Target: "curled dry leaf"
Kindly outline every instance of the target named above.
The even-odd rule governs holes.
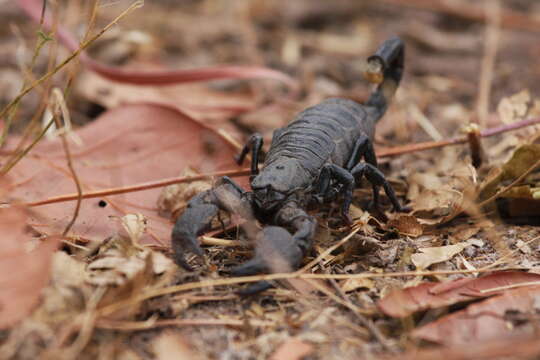
[[[142,214],[138,213],[136,214],[127,214],[121,218],[122,224],[124,229],[135,246],[138,246],[139,242],[141,238],[146,231],[147,223],[146,218]]]
[[[72,145],[72,161],[84,191],[112,188],[130,184],[147,182],[175,176],[187,166],[197,167],[200,172],[209,172],[238,168],[233,159],[236,150],[216,132],[175,109],[155,104],[132,104],[109,111],[76,132],[84,144],[79,147]],[[169,220],[159,216],[156,202],[160,192],[159,188],[102,198],[82,200],[79,216],[71,231],[71,235],[80,239],[101,241],[112,233],[111,228],[115,219],[129,213],[141,213],[147,220],[147,233],[140,238],[142,243],[167,243],[170,237],[171,225]],[[11,198],[19,201],[30,202],[77,191],[67,169],[65,155],[59,138],[51,141],[43,140],[8,173],[14,181],[9,189]],[[71,219],[76,203],[72,201],[57,203],[35,207],[29,223],[44,234],[57,233],[63,229]],[[19,139],[12,135],[7,144],[13,148]]]
[[[86,280],[89,284],[106,288],[107,290],[100,302],[100,307],[136,296],[147,286],[151,284],[156,284],[155,278],[168,270],[176,271],[176,267],[170,259],[166,258],[163,254],[155,252],[147,248],[142,248],[134,243],[133,239],[117,234],[103,244],[96,259],[89,263],[86,269]],[[141,303],[137,303],[126,306],[113,315],[115,319],[128,318],[137,313]]]
[[[452,314],[414,330],[411,336],[446,345],[460,345],[506,338],[512,334],[526,335],[533,334],[537,324],[532,323],[535,315],[540,309],[539,303],[540,295],[540,286],[536,285],[506,291],[503,294],[479,303],[471,305],[465,309]],[[510,318],[505,317],[513,313],[521,314],[522,318],[529,319],[524,321],[520,320],[518,324],[513,324]]]
[[[25,317],[37,303],[43,289],[49,280],[50,276],[50,269],[52,256],[58,245],[60,238],[54,237],[46,239],[33,250],[28,252],[26,245],[31,238],[26,229],[27,215],[23,208],[16,207],[0,208],[0,232],[1,236],[0,259],[0,330],[11,326]]]
[[[426,269],[433,264],[442,262],[447,261],[467,247],[472,245],[468,242],[438,247],[434,247],[422,248],[418,249],[419,253],[412,254],[411,259],[412,263],[416,266],[417,270],[422,270]]]
[[[143,249],[134,246],[133,242],[129,238],[115,235],[105,243],[103,249],[95,260],[88,264],[86,274],[88,283],[98,286],[114,286],[121,287],[132,281],[138,276],[145,273],[150,273],[152,268],[151,257],[151,252],[147,249]]]
[[[479,196],[478,196],[480,200],[484,200],[495,194],[503,182],[509,182],[515,180],[524,173],[540,159],[540,144],[525,144],[516,149],[511,158],[499,169],[493,170],[487,180],[482,184]]]
[[[445,182],[444,179],[440,179],[433,174],[413,174],[409,180],[411,186],[408,197],[412,200],[414,213],[420,222],[425,223],[430,223],[438,221],[443,217],[448,216],[453,212],[453,209],[458,208],[462,201],[462,194],[452,186],[449,182]]]
[[[352,278],[344,281],[341,287],[344,292],[348,292],[356,290],[362,288],[368,289],[372,289],[373,288],[375,284],[374,283],[371,279],[365,278]]]
[[[159,211],[162,216],[168,216],[173,215],[173,217],[186,206],[188,201],[194,196],[199,193],[208,190],[213,186],[210,180],[201,180],[188,183],[173,184],[163,188],[157,202]],[[187,176],[198,175],[200,174],[189,167],[180,172],[182,176]]]
[[[414,237],[417,237],[423,234],[423,226],[418,221],[415,216],[406,214],[398,214],[397,216],[389,221],[387,225],[390,228],[394,228],[402,235]]]
[[[434,225],[439,224],[454,216],[460,212],[465,202],[476,197],[476,181],[477,175],[473,167],[469,166],[464,160],[460,158],[456,149],[450,148],[444,149],[440,159],[426,172],[420,172],[412,171],[408,177],[409,188],[407,196],[411,201],[411,205],[413,209],[413,214],[422,225]]]
[[[481,298],[499,294],[504,291],[504,287],[524,283],[540,281],[540,275],[536,274],[513,271],[509,272],[499,272],[475,279],[465,278],[442,283],[433,283],[427,282],[414,287],[392,291],[385,297],[378,301],[377,305],[380,310],[387,315],[394,317],[406,317],[416,312],[450,305],[461,302],[475,300]],[[486,291],[491,289],[495,291]]]
[[[194,84],[183,84],[175,86],[160,87],[154,86],[141,86],[119,83],[106,79],[93,72],[85,71],[77,79],[74,90],[82,97],[92,102],[100,105],[108,109],[117,107],[127,103],[143,101],[157,103],[177,108],[196,118],[203,118],[210,123],[222,126],[229,130],[234,128],[223,120],[235,115],[253,111],[258,105],[255,93],[227,93],[210,88],[207,84],[200,83]]]

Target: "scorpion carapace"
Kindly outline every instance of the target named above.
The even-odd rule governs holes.
[[[270,148],[260,172],[258,168],[259,155],[263,142],[259,134],[252,135],[237,158],[238,164],[242,163],[247,154],[251,151],[251,184],[252,192],[246,192],[227,177],[221,178],[213,189],[200,193],[191,200],[183,214],[178,218],[172,232],[172,245],[175,261],[184,268],[191,269],[185,258],[187,252],[203,255],[196,237],[207,229],[220,209],[251,219],[255,218],[267,226],[257,236],[255,227],[250,225],[248,237],[257,237],[255,256],[249,262],[231,269],[233,275],[251,275],[268,271],[272,272],[297,269],[310,247],[316,228],[316,220],[304,210],[310,203],[335,200],[337,192],[344,196],[341,211],[345,222],[352,223],[348,214],[356,182],[364,176],[373,185],[373,205],[377,208],[379,201],[379,187],[383,187],[396,212],[403,210],[391,186],[377,167],[377,161],[372,144],[376,123],[384,114],[402,76],[404,64],[404,44],[399,38],[395,37],[384,42],[373,56],[368,57],[367,78],[378,85],[364,105],[347,99],[333,98],[302,111],[289,125],[274,132]],[[263,290],[270,285],[264,281],[248,288],[247,293]]]

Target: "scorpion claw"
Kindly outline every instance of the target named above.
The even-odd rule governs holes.
[[[259,274],[268,270],[268,267],[264,260],[258,257],[255,257],[247,262],[235,267],[230,271],[233,276],[247,276]]]
[[[174,236],[178,234],[173,233],[173,240],[172,245],[174,257],[175,262],[186,270],[191,271],[195,270],[188,264],[184,254],[191,252],[200,257],[202,257],[204,254],[201,248],[198,243],[196,236]]]
[[[303,257],[303,253],[299,247],[295,242],[293,237],[288,231],[281,227],[275,226],[270,226],[263,229],[258,235],[254,258],[243,264],[232,269],[231,274],[235,276],[246,276],[259,274],[265,272],[278,273],[285,272],[289,272],[298,268]],[[241,295],[250,295],[268,289],[274,285],[266,281],[261,281],[249,286],[240,292]]]
[[[189,203],[183,215],[175,223],[171,236],[174,259],[177,264],[189,271],[193,271],[192,267],[187,263],[186,256],[187,253],[193,253],[201,258],[204,254],[199,244],[197,236],[204,232],[211,225],[212,219],[218,214],[218,208],[216,204],[212,202],[213,196],[213,191],[206,191],[195,196]]]

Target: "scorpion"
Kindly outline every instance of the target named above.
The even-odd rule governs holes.
[[[231,269],[232,276],[244,276],[285,269],[293,271],[300,267],[302,260],[310,250],[317,224],[315,218],[304,210],[312,203],[330,202],[340,194],[343,198],[341,214],[347,225],[352,223],[349,211],[356,182],[364,177],[371,183],[373,192],[372,207],[379,209],[379,190],[382,186],[395,211],[408,211],[399,202],[392,187],[378,168],[373,143],[375,125],[385,113],[402,77],[404,66],[404,44],[400,38],[394,37],[383,42],[374,55],[367,59],[366,79],[377,85],[364,104],[342,98],[330,98],[299,113],[294,120],[284,127],[274,131],[270,148],[259,173],[259,156],[263,143],[261,135],[256,133],[251,136],[236,158],[238,165],[242,164],[247,154],[251,151],[250,181],[252,192],[246,191],[228,177],[221,177],[212,189],[199,193],[189,201],[184,212],[177,220],[172,231],[172,249],[175,262],[187,270],[192,270],[185,257],[189,251],[199,256],[204,255],[196,237],[207,231],[220,209],[247,219],[256,219],[266,226],[260,232],[253,226],[243,229],[256,235],[255,254],[252,259]],[[243,294],[250,294],[265,290],[273,286],[270,282],[260,281],[243,290]]]

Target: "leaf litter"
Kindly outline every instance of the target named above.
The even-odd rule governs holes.
[[[458,70],[448,52],[414,45],[428,37],[427,32],[409,41],[408,80],[401,90],[417,109],[412,116],[400,95],[380,127],[379,138],[385,145],[407,144],[403,148],[382,150],[381,167],[395,184],[398,195],[410,201],[413,214],[387,214],[388,222],[363,210],[369,197],[367,190],[356,190],[353,213],[359,233],[355,235],[340,226],[333,206],[312,210],[320,225],[314,256],[302,274],[322,276],[317,279],[300,278],[310,289],[283,281],[277,288],[248,300],[235,296],[240,280],[226,278],[227,269],[251,256],[241,240],[234,247],[213,244],[205,249],[208,258],[201,270],[189,274],[173,266],[167,252],[171,222],[190,197],[211,185],[211,181],[174,185],[163,191],[158,189],[83,199],[81,212],[61,251],[45,250],[46,241],[34,250],[40,277],[21,272],[21,276],[41,283],[18,296],[21,306],[16,319],[0,340],[0,353],[4,357],[34,358],[41,355],[92,358],[231,358],[341,358],[375,357],[407,348],[423,351],[416,338],[442,344],[449,358],[463,358],[453,345],[467,343],[478,358],[504,356],[504,349],[492,343],[513,336],[524,344],[523,354],[535,350],[527,343],[537,324],[538,231],[533,225],[538,178],[534,155],[538,137],[537,125],[493,139],[480,138],[488,161],[478,168],[472,168],[466,147],[447,147],[418,153],[412,145],[433,137],[434,131],[450,139],[472,117],[474,98],[470,80],[477,77],[466,65]],[[277,68],[294,69],[306,95],[299,98],[288,75],[239,66],[190,71],[171,71],[161,64],[151,65],[134,55],[127,67],[106,65],[83,54],[81,61],[90,72],[75,88],[71,102],[111,109],[72,133],[82,139],[82,145],[71,144],[73,161],[85,192],[147,182],[193,172],[201,174],[237,169],[232,156],[238,151],[231,139],[208,125],[224,127],[232,135],[259,129],[268,138],[272,129],[284,125],[294,112],[329,95],[365,98],[365,84],[355,87],[350,79],[359,79],[353,59],[369,54],[375,44],[386,37],[373,18],[407,33],[407,18],[417,19],[421,11],[394,5],[380,13],[379,4],[363,5],[373,19],[356,15],[357,6],[342,0],[330,6],[324,2],[232,6],[224,12],[218,1],[208,1],[205,7],[185,3],[167,10],[187,19],[174,27],[208,21],[219,25],[232,18],[237,26],[223,29],[237,37],[232,43],[208,33],[198,36],[196,27],[184,28],[195,36],[180,57],[172,51],[169,60],[197,64],[196,49],[211,54],[213,63],[240,49]],[[41,141],[7,174],[11,182],[2,200],[30,203],[74,192],[74,185],[65,166],[65,155],[58,139]],[[495,82],[492,97],[501,100],[488,122],[495,126],[505,121],[503,132],[537,115],[536,84],[516,74],[505,87]],[[36,244],[37,235],[57,235],[73,214],[72,202],[30,207],[8,232],[22,238],[21,244]],[[161,91],[161,86],[182,81],[214,80],[218,78],[273,78],[288,86],[291,98],[285,99],[278,88],[251,84],[211,86],[201,83]],[[243,239],[234,222],[215,226],[216,244]],[[111,79],[152,86],[145,89],[101,82],[92,73]],[[500,59],[510,67],[526,68],[527,55]],[[62,27],[57,36],[72,51],[79,43]],[[41,1],[20,0],[25,9],[38,18]],[[429,29],[436,29],[440,13],[432,9],[423,21]],[[10,133],[3,160],[22,138]],[[339,45],[360,37],[365,40],[351,51]],[[476,29],[472,27],[461,30],[458,35],[474,41]],[[189,285],[177,293],[152,297],[178,285]],[[520,227],[499,221],[492,211],[496,210],[504,221],[520,219]],[[482,201],[495,201],[496,208],[477,206],[475,199]],[[276,38],[275,25],[291,30]],[[510,97],[508,89],[532,88]],[[252,42],[258,35],[268,43],[264,47]],[[516,39],[511,46],[524,45],[519,36],[508,33]],[[522,272],[496,272],[500,269],[521,268]],[[390,316],[407,317],[400,326]],[[148,19],[152,16],[134,13],[134,19]],[[474,51],[459,55],[474,61]],[[112,20],[114,11],[97,16]],[[160,4],[144,4],[162,12]],[[527,208],[517,198],[533,202]],[[12,268],[13,264],[1,259],[0,264]],[[253,28],[253,20],[267,25]],[[425,74],[438,74],[428,80]]]
[[[236,168],[233,158],[236,150],[216,132],[177,110],[160,105],[140,103],[124,106],[107,112],[77,133],[83,143],[81,147],[73,147],[73,157],[78,175],[82,180],[84,191],[116,187],[129,183],[138,183],[174,176],[188,166],[197,167],[199,171],[206,172]],[[164,244],[170,234],[171,224],[168,220],[159,216],[156,202],[161,190],[153,189],[112,198],[104,197],[83,202],[79,215],[82,220],[77,222],[69,235],[77,241],[100,241],[109,235],[109,227],[114,218],[123,216],[129,213],[141,213],[146,217],[148,230],[143,237],[143,243]],[[39,143],[32,153],[20,161],[9,174],[12,179],[9,196],[22,202],[28,202],[74,192],[73,182],[65,169],[65,158],[60,141],[56,139]],[[72,203],[58,203],[36,207],[30,221],[41,233],[51,234],[68,222],[73,211]],[[191,156],[179,156],[179,154],[191,154]],[[18,139],[12,138],[13,144]]]

